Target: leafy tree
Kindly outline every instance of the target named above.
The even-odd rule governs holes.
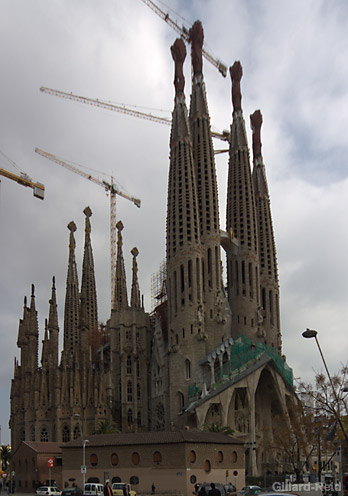
[[[113,423],[108,420],[101,420],[97,428],[93,433],[94,434],[110,434],[119,433],[119,431],[114,423]]]
[[[11,449],[9,446],[5,445],[1,446],[1,461],[2,467],[1,467],[3,471],[6,471],[9,465],[11,456]]]
[[[270,459],[271,463],[275,463],[282,466],[282,470],[295,473],[297,483],[302,482],[304,469],[310,467],[312,455],[322,452],[331,453],[335,451],[331,441],[327,439],[327,427],[328,421],[327,417],[314,416],[313,411],[309,409],[300,401],[295,401],[289,410],[289,414],[279,414],[273,418],[272,431],[265,433],[264,439],[265,439],[263,448],[266,455]]]
[[[335,433],[335,426],[337,429],[336,436],[345,442],[348,449],[348,428],[347,415],[348,413],[346,400],[348,373],[348,364],[345,364],[336,375],[332,376],[330,381],[328,377],[322,373],[315,373],[315,382],[314,386],[300,381],[299,389],[303,398],[306,398],[307,405],[316,415],[330,420],[333,427],[330,434],[333,438]]]
[[[226,435],[233,436],[234,434],[234,430],[229,426],[223,426],[217,423],[213,423],[211,424],[206,424],[203,426],[203,430],[211,432],[222,433]]]

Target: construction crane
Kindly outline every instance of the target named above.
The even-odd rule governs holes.
[[[33,189],[33,193],[34,197],[44,200],[44,193],[45,189],[44,185],[38,182],[33,182],[31,178],[27,174],[23,172],[19,172],[19,175],[2,168],[0,168],[0,175],[15,181],[19,184]],[[0,154],[14,167],[18,169],[17,165],[8,157],[0,150]]]
[[[175,21],[170,18],[169,14],[163,11],[151,0],[142,0],[144,4],[145,4],[149,7],[160,17],[173,29],[188,43],[191,42],[189,29],[184,26],[180,27]],[[205,58],[213,65],[217,68],[223,77],[226,77],[227,73],[227,67],[220,61],[216,59],[211,55],[204,49],[202,49],[202,53]]]
[[[131,109],[124,106],[112,104],[98,99],[93,99],[58,90],[53,89],[45,87],[41,87],[40,91],[44,93],[75,101],[82,103],[89,104],[98,107],[119,112],[135,117],[141,118],[163,124],[171,125],[171,119],[166,118],[147,113],[142,112]],[[229,141],[229,131],[223,131],[223,133],[211,132],[212,137],[219,139],[223,141]]]
[[[141,205],[141,200],[130,196],[122,192],[114,182],[114,178],[111,176],[110,182],[96,178],[73,165],[63,160],[52,154],[35,147],[35,152],[44,157],[87,179],[104,188],[108,192],[110,193],[110,249],[111,271],[111,300],[112,308],[115,308],[115,292],[116,270],[116,194],[134,203],[139,209]]]

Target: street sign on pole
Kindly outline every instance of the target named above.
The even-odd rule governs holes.
[[[48,458],[47,462],[48,468],[49,468],[53,467],[54,463],[54,462],[53,458]]]
[[[83,466],[82,464],[81,469],[81,474],[86,474],[87,472],[87,466]]]
[[[2,478],[7,478],[8,474],[5,472],[2,473]]]

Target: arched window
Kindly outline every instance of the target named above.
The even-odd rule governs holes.
[[[138,410],[137,417],[137,422],[138,426],[141,426],[142,419],[141,414],[140,410],[139,412]]]
[[[218,451],[217,455],[217,459],[218,463],[222,463],[223,461],[223,453],[222,451]]]
[[[111,456],[111,465],[113,466],[117,466],[119,462],[119,459],[117,454],[116,453],[112,453]]]
[[[40,440],[42,442],[48,442],[48,433],[46,428],[44,426],[41,431]]]
[[[73,433],[73,439],[78,439],[76,438],[80,437],[80,432],[79,425],[78,425],[76,426],[75,427]]]
[[[196,459],[196,452],[193,450],[192,449],[189,453],[189,462],[191,463],[195,463]]]
[[[207,474],[208,473],[211,471],[211,464],[209,460],[205,460],[204,465],[204,470]]]
[[[181,412],[181,411],[184,406],[184,395],[179,390],[176,395],[177,403],[177,412]]]
[[[62,433],[62,441],[65,442],[69,442],[70,440],[70,431],[68,427],[68,426],[65,425],[63,428]]]
[[[129,354],[127,357],[126,366],[127,374],[132,374],[132,358]]]
[[[132,423],[133,425],[133,416],[132,409],[128,409],[127,416],[127,420],[129,427]]]
[[[185,362],[185,369],[186,379],[190,379],[191,377],[191,363],[189,359],[186,359]]]
[[[127,400],[128,402],[132,402],[133,400],[132,383],[130,380],[127,383]]]
[[[98,465],[98,458],[96,454],[91,454],[90,458],[90,462],[91,466],[95,467],[96,466]]]
[[[24,428],[21,432],[21,436],[20,437],[21,441],[25,441],[25,431]]]
[[[31,441],[35,441],[35,427],[34,424],[31,428]]]
[[[140,456],[138,452],[133,452],[131,458],[131,462],[132,460],[133,465],[139,465],[140,461]]]
[[[140,377],[140,368],[139,359],[136,359],[136,373],[137,377]]]
[[[162,455],[159,451],[155,451],[153,455],[153,462],[156,464],[158,464],[162,462]]]
[[[141,388],[140,383],[137,383],[137,400],[140,400],[141,398]]]

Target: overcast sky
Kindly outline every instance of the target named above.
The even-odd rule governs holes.
[[[124,224],[124,253],[129,285],[131,278],[131,249],[137,245],[140,283],[147,311],[151,310],[150,281],[165,256],[165,229],[169,127],[43,94],[38,89],[45,86],[111,102],[145,107],[139,110],[169,117],[173,106],[173,63],[169,50],[177,34],[140,0],[2,0],[0,4],[0,51],[1,67],[0,90],[0,149],[35,180],[45,184],[45,201],[34,198],[31,190],[1,177],[0,192],[0,334],[0,419],[3,443],[8,442],[9,394],[15,356],[19,357],[16,341],[25,295],[30,296],[31,283],[35,283],[41,342],[48,309],[52,276],[56,276],[61,336],[63,332],[63,314],[68,252],[68,222],[76,221],[77,257],[80,281],[84,233],[84,209],[88,204],[94,213],[91,219],[100,320],[105,322],[110,314],[109,199],[102,188],[39,156],[33,150],[38,147],[69,161],[95,169],[94,175],[103,179],[102,173],[114,176],[122,190],[143,200],[140,210],[124,198],[117,197],[117,216]],[[166,0],[169,7],[182,16],[187,27],[197,19],[203,22],[206,49],[229,66],[239,59],[243,67],[242,102],[250,146],[251,140],[249,116],[257,108],[263,113],[262,144],[270,192],[278,256],[281,296],[281,317],[284,351],[296,377],[311,381],[315,371],[323,368],[314,341],[304,340],[300,333],[307,327],[316,329],[331,372],[336,372],[347,359],[348,283],[348,245],[347,222],[348,198],[348,5],[346,1],[314,0],[208,0],[202,1]],[[204,60],[204,70],[211,120],[216,130],[228,129],[231,122],[231,83],[229,77],[224,79],[212,65]],[[221,226],[225,228],[227,158],[226,154],[217,156]],[[190,85],[190,57],[186,61],[186,96],[189,103]],[[9,163],[0,157],[0,167],[16,172]],[[170,10],[170,15],[182,25],[183,20]],[[215,142],[216,148],[225,148],[223,143]]]

